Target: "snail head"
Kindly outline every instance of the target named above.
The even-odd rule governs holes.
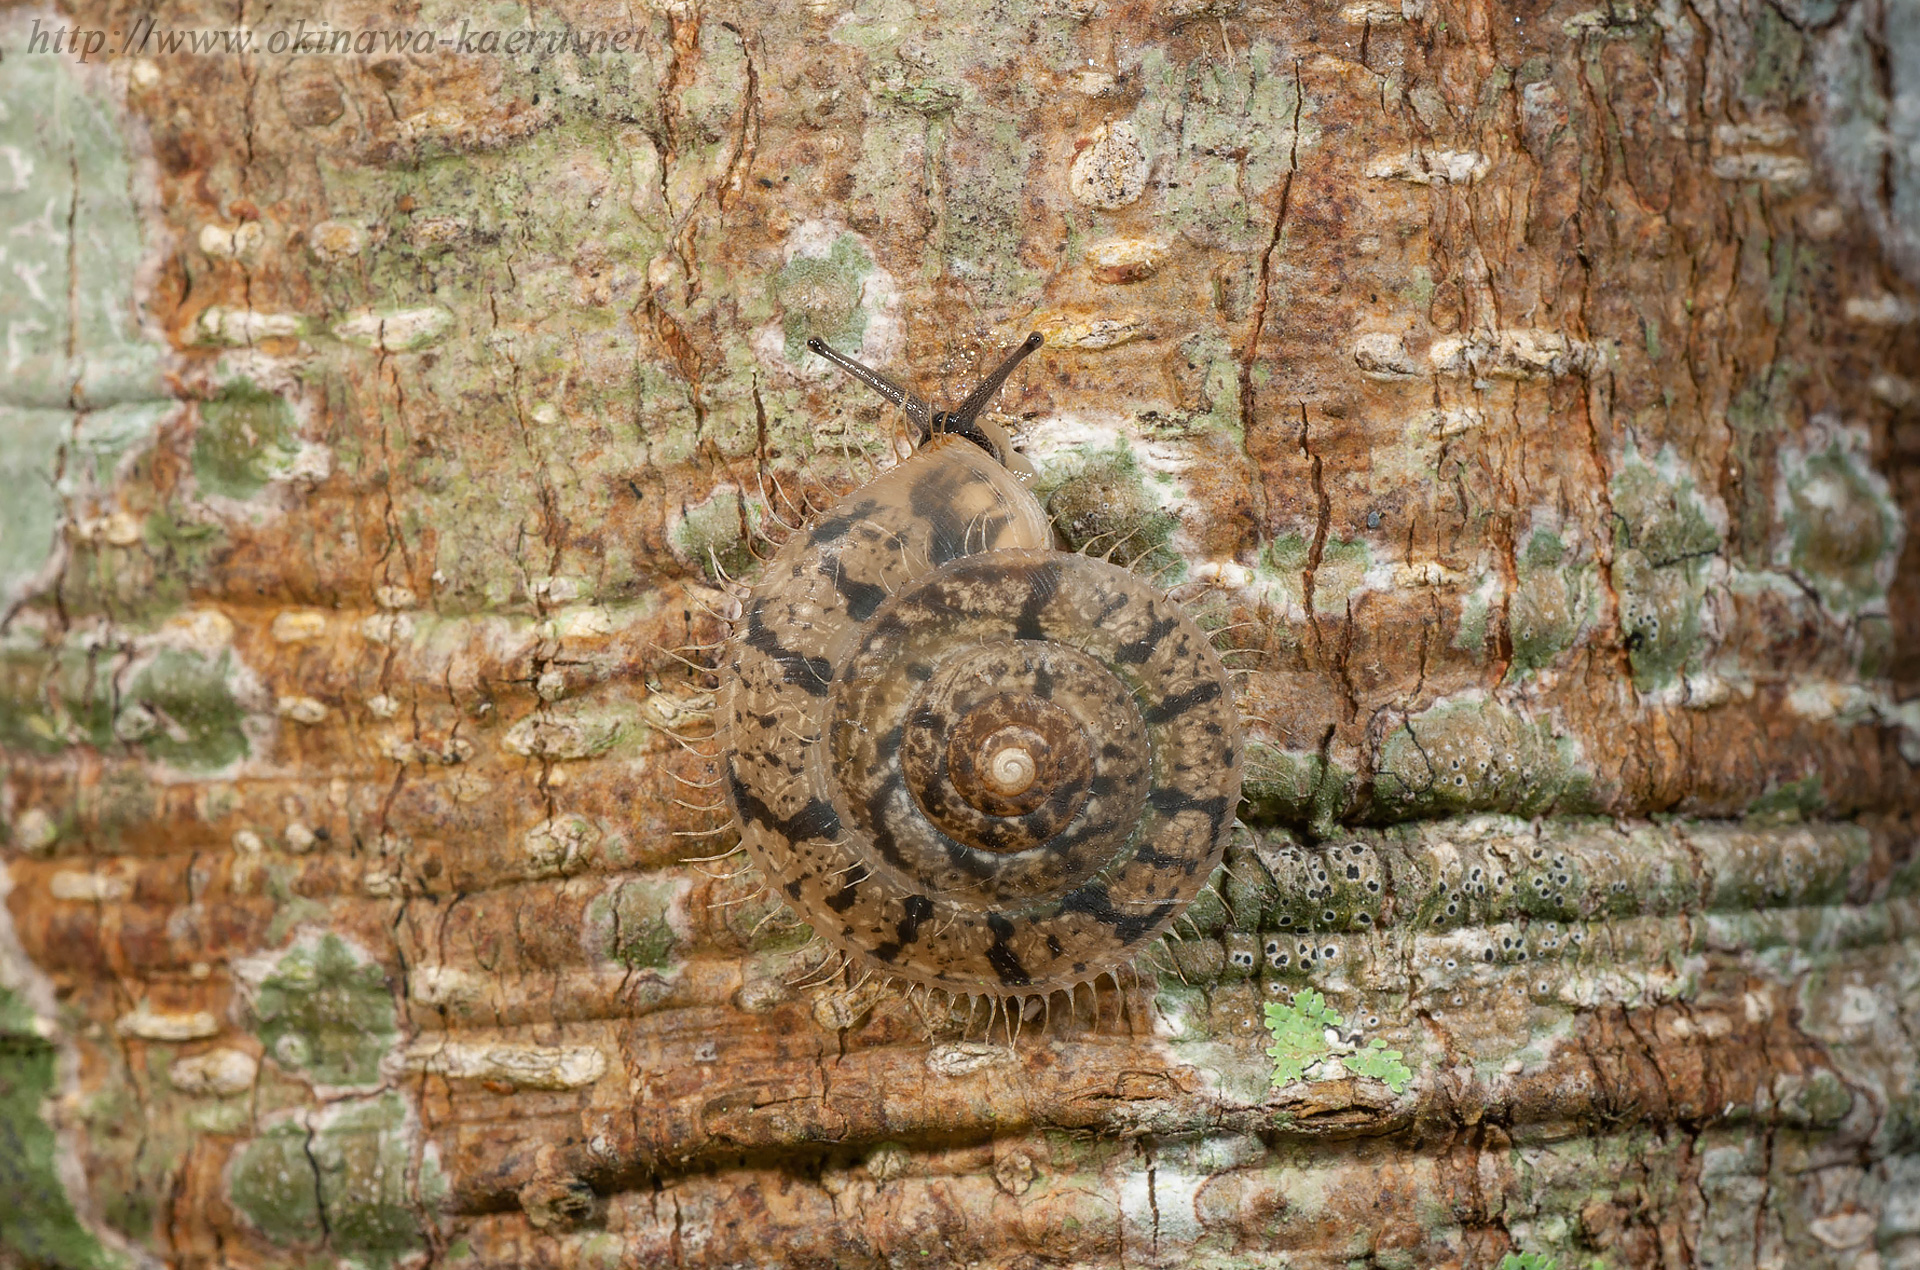
[[[936,411],[927,399],[913,395],[884,375],[840,353],[818,338],[809,338],[807,348],[853,375],[907,414],[918,434],[916,444],[934,435],[946,433],[965,437],[1005,464],[1011,451],[1001,430],[985,423],[978,418],[1015,368],[1044,343],[1041,333],[1033,332],[1002,361],[953,411]]]

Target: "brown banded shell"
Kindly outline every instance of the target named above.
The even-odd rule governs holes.
[[[1125,569],[1053,548],[1051,527],[1035,498],[979,440],[937,433],[912,459],[848,496],[781,548],[748,599],[732,640],[722,707],[726,791],[746,848],[797,913],[861,968],[962,994],[1017,995],[1070,987],[1127,964],[1194,898],[1219,862],[1239,799],[1242,745],[1224,670],[1206,639],[1172,600]]]

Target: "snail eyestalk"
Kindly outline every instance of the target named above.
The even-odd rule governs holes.
[[[974,390],[948,418],[947,431],[966,431],[1018,365],[1041,346],[1044,341],[1040,333],[1033,332],[985,379]]]
[[[818,337],[808,339],[807,347],[810,351],[828,360],[872,388],[891,404],[903,410],[917,426],[923,436],[932,430],[933,413],[930,402],[909,393],[902,387],[884,375],[833,349]]]
[[[1040,333],[1034,331],[985,378],[954,411],[933,411],[928,401],[914,396],[887,377],[832,349],[817,337],[809,339],[807,347],[867,384],[891,403],[903,409],[920,430],[922,437],[947,432],[964,437],[1006,463],[1006,446],[991,431],[984,429],[975,422],[1015,368],[1045,342]]]

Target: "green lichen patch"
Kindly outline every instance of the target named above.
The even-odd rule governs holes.
[[[205,770],[224,767],[247,756],[250,746],[243,725],[246,713],[236,698],[232,684],[235,668],[230,652],[211,658],[190,650],[164,649],[134,675],[112,727],[120,739],[139,743],[151,757],[181,768]]]
[[[1820,774],[1810,773],[1798,780],[1777,783],[1749,803],[1745,815],[1754,824],[1779,824],[1796,822],[1814,817],[1825,808],[1826,803]]]
[[[1312,567],[1313,609],[1317,615],[1343,614],[1348,598],[1364,584],[1373,560],[1366,542],[1329,537],[1323,545],[1317,566]],[[1299,534],[1286,534],[1271,542],[1256,566],[1256,575],[1269,583],[1291,606],[1305,606],[1307,578],[1312,561],[1312,541]]]
[[[673,551],[684,562],[703,571],[716,580],[723,577],[743,578],[757,565],[750,546],[751,536],[761,524],[761,512],[732,485],[721,485],[701,502],[684,506],[667,531]]]
[[[203,493],[235,499],[251,498],[271,480],[285,473],[298,453],[299,444],[293,410],[284,398],[244,380],[228,384],[219,395],[199,405],[200,423],[193,442],[192,465],[197,485]]]
[[[1905,528],[1884,479],[1868,467],[1862,455],[1835,442],[1826,449],[1803,457],[1791,454],[1783,456],[1785,503],[1780,516],[1788,537],[1785,558],[1794,573],[1817,591],[1827,609],[1837,616],[1848,617],[1885,599]]]
[[[390,1267],[424,1247],[423,1221],[410,1196],[416,1182],[412,1145],[414,1133],[401,1098],[387,1094],[309,1115],[310,1124],[291,1118],[273,1126],[236,1151],[229,1175],[229,1193],[235,1207],[269,1242],[288,1249],[324,1246],[345,1263],[372,1268]],[[444,1181],[430,1155],[419,1168],[417,1183],[422,1198],[431,1199],[444,1191]]]
[[[1176,423],[1157,429],[1163,433],[1188,434],[1208,428],[1233,437],[1235,446],[1241,444],[1242,426],[1239,368],[1230,342],[1217,332],[1207,331],[1190,336],[1180,344],[1174,375],[1179,384],[1183,413]]]
[[[1238,253],[1258,252],[1271,242],[1274,227],[1265,197],[1286,174],[1294,150],[1312,144],[1311,134],[1295,139],[1296,121],[1306,114],[1286,52],[1262,40],[1232,58],[1170,59],[1161,49],[1147,48],[1137,76],[1145,95],[1130,119],[1150,160],[1164,154],[1171,163],[1166,182],[1158,184],[1161,214],[1174,231],[1200,246]],[[1272,143],[1247,151],[1245,137],[1268,137]]]
[[[1631,450],[1611,484],[1615,548],[1611,574],[1620,605],[1620,621],[1636,687],[1651,692],[1673,683],[1684,671],[1697,666],[1702,649],[1701,624],[1709,568],[1723,541],[1691,477],[1682,473],[1669,453],[1655,466]]]
[[[1437,705],[1409,719],[1381,744],[1374,786],[1374,811],[1389,819],[1480,811],[1495,811],[1526,815],[1584,810],[1591,801],[1591,774],[1581,763],[1577,743],[1513,709],[1491,700],[1465,700]]]
[[[1247,743],[1242,795],[1256,815],[1309,827],[1316,836],[1329,836],[1351,803],[1354,774],[1318,753],[1285,750],[1251,738]]]
[[[21,647],[0,650],[0,747],[50,755],[70,745],[110,746],[113,740],[113,659],[95,651],[62,646],[44,652]]]
[[[1072,550],[1109,559],[1123,565],[1164,566],[1175,558],[1167,546],[1179,522],[1162,508],[1147,487],[1133,453],[1123,445],[1113,450],[1088,456],[1078,467],[1058,483],[1041,487],[1047,513]]]
[[[89,1229],[80,1221],[60,1179],[56,1163],[61,1148],[43,1112],[55,1091],[57,1056],[55,1045],[42,1034],[32,1011],[17,994],[0,987],[0,1198],[0,1261],[73,1270],[94,1270],[118,1264]]]
[[[861,347],[869,317],[861,302],[864,284],[875,265],[856,237],[845,233],[834,241],[824,256],[796,255],[774,278],[771,290],[781,306],[785,356],[795,365],[808,355],[806,347],[809,338],[819,338],[843,352]]]
[[[1508,602],[1508,626],[1513,650],[1508,676],[1515,679],[1551,667],[1565,651],[1572,647],[1592,614],[1592,570],[1569,564],[1567,549],[1558,535],[1544,529],[1532,533],[1517,562],[1515,589]]]
[[[0,384],[0,580],[0,609],[48,578],[46,572],[68,513],[86,514],[87,497],[111,485],[117,458],[146,441],[172,406],[159,368],[166,343],[147,340],[136,318],[135,283],[147,253],[143,217],[134,195],[141,187],[111,93],[98,92],[72,58],[55,56],[12,60],[0,84],[0,152],[8,156],[8,180],[0,199],[6,218],[6,285],[0,285],[0,330],[7,332],[7,372]]]
[[[688,885],[684,878],[670,877],[627,877],[614,882],[588,905],[585,916],[588,942],[608,961],[634,969],[668,967],[683,936],[675,923],[675,910]]]
[[[1258,861],[1272,877],[1275,900],[1259,918],[1260,928],[1290,936],[1299,932],[1364,931],[1377,928],[1388,888],[1388,870],[1381,854],[1360,838],[1305,847],[1282,836],[1259,845]]]
[[[311,1135],[305,1125],[289,1119],[268,1129],[236,1152],[228,1190],[235,1207],[269,1240],[283,1246],[317,1241],[323,1232],[314,1167],[306,1152]]]
[[[330,931],[316,940],[304,941],[286,953],[261,981],[252,1003],[256,1032],[265,1050],[285,1069],[305,1074],[316,1085],[335,1087],[365,1086],[379,1083],[381,1061],[394,1044],[398,1033],[394,1001],[383,970]]]

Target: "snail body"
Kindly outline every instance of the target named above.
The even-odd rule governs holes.
[[[902,406],[929,437],[908,460],[845,497],[781,547],[746,600],[728,645],[721,705],[723,786],[744,846],[785,902],[858,968],[961,995],[1023,996],[1071,987],[1128,964],[1195,897],[1220,861],[1240,795],[1242,744],[1225,672],[1205,636],[1167,596],[1123,568],[1056,549],[1045,510],[1008,466],[1005,438],[976,418],[1007,375],[1040,341],[1033,336],[953,413],[937,413],[887,380],[815,342],[812,346]]]

